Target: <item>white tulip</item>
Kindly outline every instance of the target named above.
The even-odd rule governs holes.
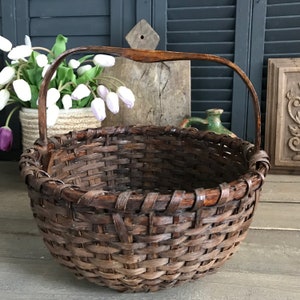
[[[12,48],[12,43],[6,38],[0,35],[0,50],[4,51],[5,52],[9,52]]]
[[[31,40],[29,36],[27,35],[25,35],[25,40],[24,38],[25,45],[29,46],[31,49],[32,45]]]
[[[84,65],[82,66],[77,69],[77,74],[80,76],[84,74],[85,72],[93,68],[92,67],[91,65]]]
[[[42,77],[43,79],[45,75],[48,70],[49,69],[51,65],[50,64],[46,64],[43,69],[42,73]],[[55,77],[57,72],[55,71],[51,79],[52,81]]]
[[[7,66],[5,67],[4,67],[0,73],[0,85],[5,85],[11,81],[15,76],[15,69],[13,67]]]
[[[106,86],[102,85],[99,85],[97,88],[97,93],[102,99],[106,99],[107,96],[109,92],[109,90]]]
[[[109,92],[107,95],[106,100],[106,104],[108,108],[113,114],[117,114],[119,111],[119,99],[118,95],[114,92]]]
[[[59,100],[60,96],[60,92],[55,88],[51,88],[47,91],[46,102],[46,106],[49,107],[55,105],[58,100]]]
[[[80,100],[90,95],[91,92],[89,88],[84,84],[79,84],[72,93],[71,96],[72,99],[75,100]]]
[[[80,62],[79,61],[75,59],[72,59],[68,62],[68,66],[73,69],[77,69],[80,65]]]
[[[48,66],[48,59],[46,55],[44,54],[40,54],[36,56],[36,61],[38,66],[42,68],[44,68],[47,64]]]
[[[102,67],[111,67],[115,65],[115,57],[110,55],[102,54],[98,54],[94,56],[93,61],[94,64],[99,66]]]
[[[62,101],[63,106],[65,110],[69,110],[72,106],[72,99],[70,95],[67,94],[63,96]]]
[[[16,94],[19,99],[25,102],[30,101],[32,96],[31,94],[31,90],[29,85],[25,80],[21,79],[16,79],[18,80],[13,81],[13,87]]]
[[[12,60],[16,60],[23,59],[30,56],[32,52],[32,48],[29,46],[25,45],[21,45],[13,48],[12,49],[8,54],[8,58]]]
[[[46,119],[47,127],[51,127],[54,126],[58,118],[59,114],[59,107],[57,105],[53,104],[47,108],[47,115]]]
[[[120,86],[117,90],[117,93],[119,97],[125,104],[128,108],[132,108],[134,106],[135,98],[135,97],[132,91],[128,88],[124,86]]]
[[[95,98],[91,103],[91,108],[93,113],[97,120],[102,121],[106,118],[105,104],[103,99],[99,98]]]
[[[7,89],[4,89],[0,90],[0,111],[5,107],[10,97],[10,94],[8,90]]]

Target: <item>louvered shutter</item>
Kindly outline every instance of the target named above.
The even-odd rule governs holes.
[[[234,56],[235,29],[236,7],[236,1],[232,0],[226,0],[222,1],[214,0],[205,0],[201,1],[191,0],[182,1],[178,0],[168,0],[167,19],[167,50],[178,51],[198,52],[214,54],[233,60]],[[230,128],[231,117],[233,73],[230,69],[214,63],[197,61],[192,63],[192,115],[203,117],[205,116],[205,110],[211,108],[222,108],[224,111],[222,118],[223,124]]]
[[[263,79],[262,86],[262,106],[263,116],[265,115],[267,80],[267,69],[268,59],[271,58],[300,57],[300,30],[299,32],[300,24],[300,0],[288,0],[284,1],[280,0],[268,0],[267,4],[264,51]]]
[[[43,45],[47,47],[52,46],[54,37],[59,33],[63,34],[69,38],[68,47],[73,47],[81,45],[99,44],[100,45],[109,45],[110,41],[110,0],[85,0],[84,2],[81,0],[66,0],[62,1],[58,0],[52,0],[50,5],[45,6],[45,3],[49,1],[31,0],[29,2],[29,30],[33,45]]]

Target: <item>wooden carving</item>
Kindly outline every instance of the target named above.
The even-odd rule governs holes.
[[[295,153],[292,157],[292,160],[299,161],[300,161],[300,98],[299,96],[295,96],[291,90],[287,93],[286,97],[288,101],[287,109],[290,119],[291,117],[292,123],[288,125],[289,132],[293,136],[289,138],[288,143],[288,147]],[[299,82],[298,85],[299,87]]]
[[[300,174],[300,59],[296,58],[283,58],[279,59],[269,59],[268,70],[267,98],[266,117],[265,148],[270,155],[271,164],[272,166],[271,171],[274,173]]]

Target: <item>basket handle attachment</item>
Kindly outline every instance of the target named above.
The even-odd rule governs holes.
[[[259,151],[261,144],[261,117],[259,101],[256,91],[252,83],[248,77],[240,67],[231,61],[222,57],[214,55],[200,53],[178,52],[158,50],[149,50],[102,46],[83,46],[81,47],[73,48],[65,51],[59,56],[56,59],[48,70],[41,85],[39,95],[39,105],[38,109],[39,123],[39,134],[41,145],[47,149],[48,144],[46,118],[46,95],[51,78],[55,71],[63,60],[68,56],[76,53],[85,52],[108,54],[127,58],[134,61],[147,63],[168,61],[185,60],[202,60],[211,61],[228,66],[230,68],[236,72],[246,85],[251,95],[255,114],[255,125],[256,129],[255,138],[255,150]]]

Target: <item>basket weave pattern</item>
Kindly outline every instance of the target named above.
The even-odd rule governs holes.
[[[101,122],[98,121],[94,116],[90,108],[81,108],[79,109],[72,109],[68,111],[62,110],[60,112],[59,117],[56,123],[53,127],[48,128],[48,135],[50,136],[67,133],[67,132],[77,130],[75,131],[82,130],[88,128],[96,128],[101,126]],[[20,112],[19,116],[22,128],[22,140],[23,150],[31,148],[39,136],[38,113],[38,109],[29,109],[23,108]]]
[[[209,133],[202,133],[195,130],[158,127],[122,127],[90,130],[64,135],[55,140],[56,151],[51,154],[48,175],[36,169],[38,154],[35,150],[23,154],[21,165],[34,162],[31,168],[26,168],[24,174],[32,187],[29,191],[33,212],[47,247],[58,262],[70,269],[78,278],[83,277],[98,284],[110,287],[119,291],[154,291],[199,278],[221,266],[236,250],[240,242],[245,238],[258,198],[258,193],[263,180],[265,153],[252,157],[253,166],[259,165],[259,170],[244,176],[249,168],[247,156],[251,153],[252,145],[241,140]],[[256,163],[259,158],[263,163]],[[38,194],[43,189],[43,195]]]
[[[221,57],[205,54],[141,50],[110,47],[88,46],[68,50],[53,62],[42,83],[39,98],[39,138],[33,147],[22,154],[20,162],[20,171],[27,185],[33,213],[46,245],[55,259],[70,270],[79,278],[85,278],[92,282],[120,291],[138,292],[143,291],[155,291],[197,279],[216,270],[235,252],[247,233],[259,198],[260,190],[269,167],[268,155],[261,149],[261,123],[258,97],[250,80],[237,65]],[[256,121],[255,145],[237,138],[199,131],[191,128],[148,126],[113,127],[81,130],[48,138],[46,123],[46,98],[47,88],[55,69],[66,56],[82,51],[114,54],[142,62],[157,62],[175,60],[208,60],[223,64],[234,70],[246,84],[252,97]]]

